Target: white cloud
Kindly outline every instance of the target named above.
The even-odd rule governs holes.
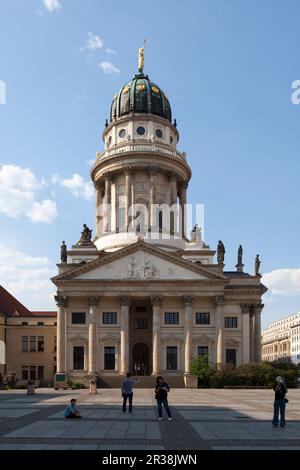
[[[50,12],[52,12],[56,10],[59,10],[62,6],[59,1],[60,0],[43,0],[44,7]]]
[[[106,53],[109,54],[113,55],[117,55],[117,52],[110,48],[106,48]]]
[[[93,186],[91,182],[87,182],[81,175],[77,174],[73,174],[72,178],[64,179],[55,174],[52,178],[52,183],[59,184],[64,187],[68,189],[74,196],[78,197],[82,197],[88,200],[92,199],[94,195],[94,191]]]
[[[82,50],[86,49],[87,50],[92,51],[97,49],[101,49],[103,46],[103,40],[97,35],[95,35],[90,32],[88,34],[88,40],[86,45]]]
[[[61,8],[61,5],[58,0],[43,0],[44,7],[50,12],[52,12]]]
[[[56,203],[51,200],[47,199],[40,202],[34,202],[31,207],[29,211],[27,213],[28,218],[34,223],[39,222],[43,222],[48,223],[48,222],[53,220],[57,216],[57,212]]]
[[[3,165],[0,169],[0,212],[10,217],[17,218],[21,216],[25,216],[34,223],[39,222],[51,223],[57,215],[56,202],[47,199],[42,201],[36,201],[36,193],[46,184],[44,180],[39,181],[29,168],[23,168],[13,165]]]
[[[57,273],[51,266],[47,257],[33,257],[19,251],[0,244],[0,282],[3,286],[6,289],[19,300],[29,309],[46,310],[48,309],[55,310],[53,296],[55,292],[55,287],[49,279]]]
[[[296,269],[290,269],[277,269],[263,275],[262,282],[270,289],[270,294],[275,295],[300,295],[300,268]]]
[[[99,68],[102,68],[103,72],[107,74],[115,74],[120,73],[120,70],[116,67],[110,62],[102,62],[99,64]]]

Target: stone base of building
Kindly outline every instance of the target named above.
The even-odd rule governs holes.
[[[185,388],[194,388],[192,389],[198,388],[198,377],[194,375],[190,374],[184,374],[184,380]]]

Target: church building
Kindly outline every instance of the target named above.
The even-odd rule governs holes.
[[[172,119],[171,105],[165,93],[144,72],[143,50],[140,50],[139,72],[113,98],[109,118],[106,122],[103,134],[104,150],[98,153],[90,172],[96,195],[95,226],[94,233],[84,224],[80,240],[69,249],[62,243],[59,274],[52,279],[57,289],[57,381],[62,376],[76,382],[94,378],[104,385],[119,386],[120,377],[128,372],[140,376],[142,385],[152,384],[155,376],[162,374],[173,386],[195,387],[197,382],[191,372],[191,362],[196,356],[206,354],[210,363],[222,366],[229,364],[237,366],[250,361],[261,361],[261,298],[267,289],[262,285],[258,255],[255,262],[255,273],[251,275],[243,271],[242,250],[240,246],[235,271],[224,271],[225,248],[220,240],[216,251],[203,242],[200,228],[196,224],[189,239],[186,228],[187,222],[186,210],[188,186],[192,173],[185,153],[178,150],[179,134],[176,121]]]

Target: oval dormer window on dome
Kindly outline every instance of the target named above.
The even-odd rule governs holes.
[[[124,139],[126,135],[126,131],[124,128],[120,130],[118,135],[120,135],[118,136],[122,139]]]
[[[140,126],[136,129],[137,134],[141,136],[145,134],[146,131],[145,128],[146,127]]]
[[[156,136],[161,139],[163,137],[163,133],[161,129],[156,129]]]

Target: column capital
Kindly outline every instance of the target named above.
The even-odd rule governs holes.
[[[183,191],[187,190],[188,186],[188,182],[184,181],[181,181],[183,182],[180,182],[180,190],[184,190]]]
[[[241,304],[240,305],[242,314],[250,314],[251,312],[251,304],[243,303]]]
[[[133,167],[129,166],[125,166],[124,169],[125,176],[126,175],[131,175],[133,171]]]
[[[150,175],[152,176],[156,174],[157,168],[154,166],[150,166],[148,169]]]
[[[216,295],[218,296],[214,296],[214,300],[215,306],[224,306],[225,304],[225,296],[221,295]]]
[[[68,297],[66,296],[60,295],[56,295],[55,298],[56,305],[59,307],[67,307],[68,301]]]
[[[100,298],[99,296],[89,296],[88,298],[88,302],[89,306],[97,306],[99,302]]]
[[[104,172],[102,176],[106,179],[104,180],[111,181],[111,176],[110,172],[106,171],[108,172]]]
[[[261,313],[262,310],[264,306],[264,304],[260,303],[256,303],[258,304],[254,304],[253,303],[252,308],[255,314],[256,313]]]
[[[122,296],[118,299],[120,299],[120,305],[123,306],[129,306],[131,302],[131,298],[128,296]]]
[[[182,296],[182,300],[184,305],[192,305],[195,298],[194,296],[190,296],[186,295],[188,296]]]
[[[161,306],[163,300],[163,296],[158,296],[159,295],[155,296],[151,296],[151,300],[152,306]]]

